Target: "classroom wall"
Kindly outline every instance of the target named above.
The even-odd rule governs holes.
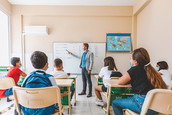
[[[1,9],[9,14],[11,14],[11,4],[7,1],[9,0],[0,0],[0,9]]]
[[[113,7],[107,6],[109,7],[97,6],[27,6],[13,5],[12,8],[12,56],[21,56],[21,32],[22,28],[26,25],[46,25],[49,29],[49,36],[37,36],[27,35],[25,38],[25,51],[27,63],[27,71],[30,72],[32,68],[30,64],[30,55],[33,51],[38,50],[44,51],[49,57],[50,68],[52,65],[52,43],[55,42],[106,42],[106,33],[132,33],[132,13],[133,7],[129,6],[117,7]],[[113,56],[120,71],[125,72],[128,70],[129,66],[130,52],[109,52],[105,55],[109,56]],[[103,64],[103,59],[102,62]]]
[[[152,0],[137,0],[133,7],[133,15],[136,15],[140,13]]]
[[[171,51],[172,47],[171,42],[172,44],[172,12],[171,14],[172,9],[171,4],[172,4],[172,0],[152,0],[148,6],[141,12],[138,14],[137,19],[137,43],[138,47],[145,47],[148,51],[151,57],[151,62],[155,67],[156,62],[159,61],[163,60],[167,61],[170,67],[170,71],[172,74],[172,55]]]

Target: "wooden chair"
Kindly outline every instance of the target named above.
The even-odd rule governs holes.
[[[17,112],[18,110],[19,115],[22,115],[21,111],[20,106],[21,105],[28,108],[44,108],[52,105],[58,103],[59,110],[60,111],[54,114],[55,115],[60,115],[58,114],[62,115],[62,113],[64,109],[64,108],[61,103],[61,98],[60,89],[58,87],[54,87],[38,88],[25,88],[17,87],[13,87],[13,91],[15,100],[15,103],[17,107]]]
[[[147,95],[146,96],[142,109],[141,113],[139,114],[142,115],[146,115],[146,114],[149,108],[150,109],[158,112],[161,113],[157,115],[171,115],[172,113],[172,91],[167,89],[154,89],[150,91],[149,91]],[[138,114],[136,113],[131,111],[131,110],[126,109],[125,114],[128,115],[140,115]]]
[[[2,77],[4,78],[0,78],[0,90],[4,90],[12,88],[14,85],[15,87],[15,83],[13,78],[9,77]]]
[[[13,78],[9,77],[2,77],[4,78],[0,78],[0,90],[4,90],[12,88],[14,85],[15,87],[15,83]],[[13,104],[11,105],[7,108],[6,108],[0,112],[0,114],[4,113],[9,110],[12,109],[10,108],[14,106],[14,104]],[[6,97],[4,98],[8,98],[10,97]]]

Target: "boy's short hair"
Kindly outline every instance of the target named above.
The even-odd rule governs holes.
[[[89,48],[89,44],[87,43],[83,43],[85,47],[86,45],[87,49]]]
[[[36,52],[33,52],[30,59],[31,59],[31,62],[34,68],[38,69],[42,69],[46,64],[48,62],[48,58],[44,52],[38,51],[34,51]]]
[[[11,60],[11,64],[14,66],[16,66],[16,62],[17,64],[20,60],[20,58],[18,57],[12,57]]]
[[[61,59],[60,58],[56,58],[54,61],[54,63],[56,67],[60,67],[62,64],[63,63]]]

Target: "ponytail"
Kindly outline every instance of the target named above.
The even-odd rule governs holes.
[[[145,70],[147,75],[148,79],[153,87],[155,88],[166,89],[167,87],[167,86],[163,80],[160,74],[154,69],[150,63],[150,58],[148,53],[146,49],[142,48],[137,48],[139,49],[135,49],[132,56],[133,56],[133,59],[137,61],[138,65],[142,66],[142,68],[143,66]]]
[[[160,74],[153,68],[151,64],[150,64],[146,66],[145,67],[145,71],[146,69],[147,76],[150,81],[152,86],[155,88],[163,89],[167,89],[167,86],[163,80]]]

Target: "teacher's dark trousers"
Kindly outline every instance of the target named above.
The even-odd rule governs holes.
[[[91,74],[88,74],[88,70],[87,72],[86,68],[82,68],[82,74],[83,88],[83,92],[86,92],[87,84],[88,81],[89,90],[89,94],[92,94],[92,87]]]

